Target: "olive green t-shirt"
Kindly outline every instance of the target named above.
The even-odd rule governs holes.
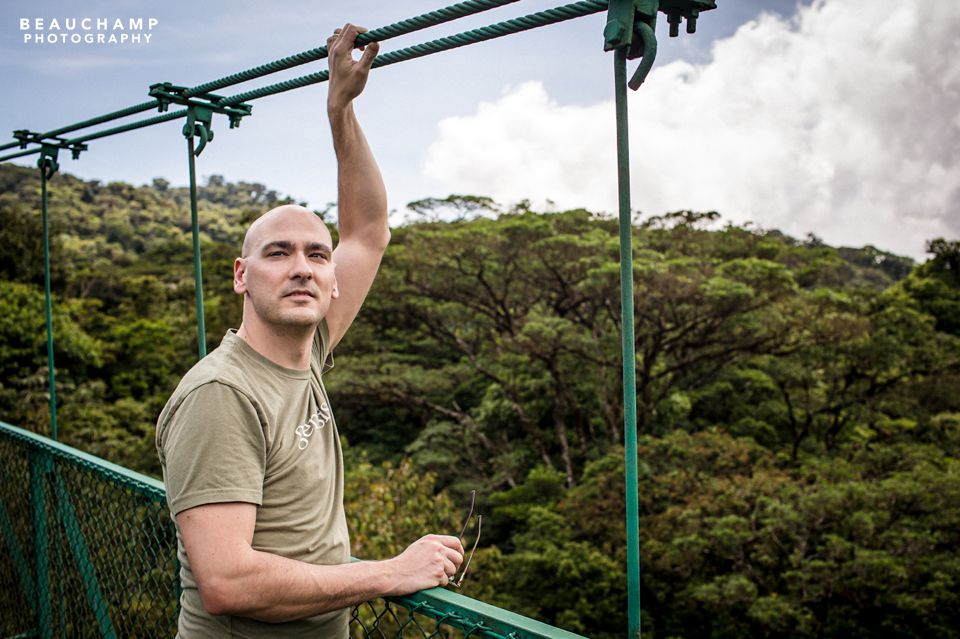
[[[190,508],[210,503],[245,502],[258,505],[252,548],[313,564],[340,564],[350,562],[349,540],[343,506],[343,463],[338,433],[320,376],[333,365],[326,348],[328,341],[325,321],[319,328],[314,340],[310,370],[302,371],[283,368],[258,353],[231,330],[225,336],[219,347],[199,362],[185,375],[158,418],[157,443],[171,516]],[[234,637],[308,637],[312,639],[347,636],[349,615],[346,609],[284,624],[272,624],[239,617],[210,615],[204,610],[178,528],[177,535],[182,591],[178,635],[182,639]]]

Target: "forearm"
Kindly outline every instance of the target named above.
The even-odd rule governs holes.
[[[360,562],[338,565],[315,565],[256,550],[252,546],[257,511],[255,505],[242,502],[204,504],[178,513],[176,520],[204,608],[211,614],[241,616],[269,622],[278,622],[309,617],[386,595],[400,595],[446,584],[462,561],[463,550],[459,539],[443,535],[426,535],[409,546],[400,555],[384,561]]]
[[[338,200],[340,241],[349,240],[360,240],[370,244],[385,247],[389,239],[389,230],[387,218],[387,201],[384,183],[376,161],[354,111],[352,101],[342,104],[334,101],[327,105],[334,147],[338,163]]]
[[[391,561],[357,562],[340,565],[314,565],[268,553],[248,549],[237,554],[233,569],[202,585],[201,595],[204,605],[211,614],[226,614],[275,623],[304,618],[343,608],[394,592],[397,580]]]

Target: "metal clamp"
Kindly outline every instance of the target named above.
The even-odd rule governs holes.
[[[227,115],[230,121],[230,128],[237,128],[242,118],[252,114],[252,105],[244,103],[232,104],[224,104],[228,97],[207,93],[198,94],[189,97],[185,95],[189,87],[175,86],[168,82],[151,85],[149,91],[149,95],[157,99],[159,104],[157,109],[161,112],[166,112],[171,104],[209,108],[212,112],[221,113]]]
[[[188,107],[187,121],[182,130],[184,137],[198,137],[199,141],[194,154],[198,157],[207,143],[213,140],[212,119],[213,113],[221,113],[229,118],[229,129],[237,128],[242,118],[252,114],[252,105],[243,103],[237,104],[223,104],[227,97],[208,93],[187,96],[188,87],[174,86],[168,82],[150,85],[149,95],[158,100],[158,110],[163,113],[169,109],[170,104],[178,104]]]
[[[72,142],[65,138],[53,136],[46,137],[41,133],[24,130],[14,130],[13,137],[17,139],[21,149],[26,149],[29,144],[38,144],[44,147],[50,147],[58,149],[67,149],[71,151],[71,155],[74,160],[78,159],[81,152],[87,150],[87,145],[82,143]]]
[[[212,112],[209,108],[197,106],[189,106],[187,120],[183,127],[182,132],[185,138],[198,137],[199,141],[194,153],[195,156],[199,156],[205,147],[207,143],[213,140],[214,134],[212,127]]]
[[[608,11],[608,21],[604,29],[604,50],[608,51],[627,46],[627,59],[642,58],[641,63],[627,84],[633,90],[638,89],[648,74],[655,60],[657,51],[657,42],[655,34],[657,11],[665,13],[670,27],[670,37],[676,37],[679,32],[679,25],[685,18],[687,22],[687,33],[695,33],[699,12],[716,8],[716,0],[610,0]]]
[[[670,28],[669,37],[677,37],[679,33],[679,25],[685,18],[686,22],[686,33],[693,35],[696,31],[697,20],[701,11],[716,9],[716,0],[661,0],[660,10],[666,14]]]
[[[48,180],[59,170],[59,165],[57,161],[59,151],[61,147],[55,145],[43,143],[41,148],[40,155],[37,164],[43,174],[44,178]]]

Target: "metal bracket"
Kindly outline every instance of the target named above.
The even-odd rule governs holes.
[[[37,165],[41,170],[46,180],[49,180],[59,169],[59,165],[57,161],[59,149],[62,147],[46,143],[43,143],[41,149]]]
[[[194,155],[199,155],[208,142],[213,140],[212,121],[212,113],[220,113],[228,116],[230,129],[237,128],[242,118],[252,114],[252,105],[244,103],[227,105],[222,103],[227,97],[208,93],[188,97],[184,94],[189,88],[173,85],[167,82],[150,85],[149,95],[158,100],[158,110],[165,113],[171,104],[178,104],[188,107],[188,118],[183,130],[184,137],[196,136],[200,139]]]
[[[42,133],[34,132],[25,130],[14,130],[13,137],[18,139],[20,149],[26,149],[28,144],[39,144],[43,147],[52,147],[58,149],[67,149],[71,151],[71,155],[74,160],[78,159],[81,152],[87,150],[87,145],[82,143],[72,142],[65,138],[53,136],[45,138]]]
[[[669,37],[677,37],[679,33],[679,24],[686,18],[686,33],[693,35],[696,31],[697,20],[701,11],[716,9],[716,0],[661,0],[660,11],[664,12],[667,16],[670,27]]]
[[[237,128],[242,118],[252,114],[252,105],[243,103],[234,105],[221,104],[227,98],[218,95],[206,93],[188,97],[184,94],[189,88],[173,85],[167,82],[150,85],[149,95],[159,100],[158,111],[163,112],[168,110],[170,104],[179,104],[188,107],[187,121],[182,130],[184,137],[198,137],[199,141],[193,155],[199,156],[207,143],[213,140],[212,119],[213,113],[220,113],[228,116],[230,129]]]
[[[185,138],[198,137],[199,141],[194,153],[195,156],[199,156],[208,142],[212,141],[214,137],[214,132],[212,129],[212,112],[209,108],[197,106],[189,106],[187,120],[183,127],[182,132]]]
[[[643,83],[655,60],[657,51],[657,42],[655,34],[657,11],[666,13],[670,29],[670,37],[676,37],[679,32],[679,25],[685,18],[687,22],[687,33],[695,33],[699,12],[717,8],[715,0],[610,0],[608,11],[608,21],[604,29],[604,51],[627,47],[627,59],[642,58],[641,63],[627,84],[631,89],[636,90]]]

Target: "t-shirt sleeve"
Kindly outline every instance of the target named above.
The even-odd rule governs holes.
[[[325,317],[320,323],[315,334],[313,349],[313,355],[320,366],[321,374],[334,367],[333,353],[329,348],[330,339],[329,336],[329,329]]]
[[[174,516],[187,509],[204,504],[239,501],[261,505],[266,455],[266,443],[258,412],[248,397],[231,386],[216,381],[198,387],[187,395],[168,421],[163,438],[164,476],[168,503]]]

